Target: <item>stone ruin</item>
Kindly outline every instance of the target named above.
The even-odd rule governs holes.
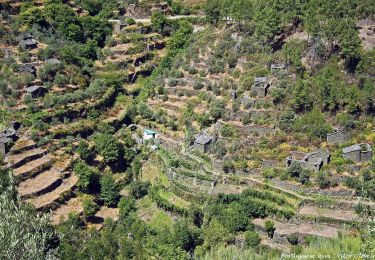
[[[292,152],[286,159],[286,166],[289,167],[294,163],[296,163],[300,165],[303,169],[318,172],[322,167],[330,162],[330,152],[327,150],[318,150],[310,153],[298,152]]]
[[[356,163],[362,162],[371,161],[372,157],[372,149],[370,145],[371,144],[364,143],[360,143],[362,144],[357,144],[347,147],[343,148],[343,158],[349,160],[350,160]]]
[[[339,128],[335,128],[333,132],[332,133],[328,133],[326,139],[327,137],[327,143],[331,145],[338,144],[342,144],[348,141],[349,139],[349,133],[343,129]]]
[[[28,33],[23,33],[17,38],[19,41],[19,45],[23,48],[28,49],[32,49],[37,48],[38,42],[34,40],[32,35]]]
[[[9,150],[13,142],[17,140],[17,130],[19,129],[20,125],[20,123],[16,122],[12,122],[10,126],[6,129],[1,132],[0,133],[0,157],[5,157],[6,154]]]
[[[257,96],[259,97],[263,97],[267,96],[268,92],[269,92],[270,84],[267,79],[266,77],[255,77],[253,86],[251,87],[252,91],[256,92]]]
[[[214,136],[210,135],[207,133],[200,133],[202,134],[198,134],[195,138],[193,146],[192,144],[192,149],[195,149],[203,153],[206,153],[212,151],[214,143],[215,143],[216,139]]]

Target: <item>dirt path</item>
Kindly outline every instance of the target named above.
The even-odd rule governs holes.
[[[166,16],[167,19],[174,20],[182,19],[187,18],[204,18],[207,16],[201,15],[177,15],[175,16]],[[151,23],[151,18],[146,18],[142,19],[135,19],[135,22],[137,23],[141,22],[139,23]]]

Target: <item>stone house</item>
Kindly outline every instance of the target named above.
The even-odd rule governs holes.
[[[17,38],[19,42],[19,45],[23,48],[28,49],[32,49],[36,48],[38,43],[34,40],[32,35],[28,33],[23,33]]]
[[[30,39],[26,40],[22,40],[24,41],[20,42],[20,46],[21,46],[26,49],[33,49],[37,48],[37,44],[39,44],[33,39]]]
[[[303,169],[310,170],[316,172],[318,172],[322,167],[330,162],[330,152],[327,150],[318,150],[310,153],[296,152],[292,152],[286,159],[286,166],[289,167],[294,163],[300,164]]]
[[[158,139],[158,133],[152,130],[146,129],[143,132],[143,141],[144,141],[150,140],[155,139],[153,140]]]
[[[270,85],[266,77],[255,77],[254,82],[254,84],[251,89],[252,91],[256,92],[257,96],[259,97],[263,97],[267,96],[267,95],[269,91]]]
[[[4,130],[0,133],[0,137],[9,138],[13,140],[13,141],[17,138],[16,134],[16,131],[12,126]]]
[[[337,128],[336,127],[332,133],[328,133],[326,139],[327,137],[327,143],[331,145],[336,144],[342,144],[348,141],[349,139],[349,134],[343,129]]]
[[[20,128],[19,127],[18,122],[12,122],[11,126],[1,132],[0,133],[0,157],[4,158],[4,157],[9,150],[10,147],[12,142],[14,142],[17,138],[16,129]]]
[[[32,98],[36,98],[44,96],[46,94],[47,90],[45,87],[41,86],[34,85],[26,88],[25,89],[26,94],[30,94]]]
[[[343,148],[343,158],[355,162],[362,162],[371,161],[372,157],[372,149],[370,145],[371,144],[364,143],[360,143],[362,144],[357,144],[347,147]]]
[[[0,135],[0,158],[4,158],[7,152],[9,151],[10,145],[11,144],[13,140],[7,137],[3,136]]]
[[[212,151],[215,140],[216,139],[212,136],[205,133],[197,135],[194,141],[192,148],[197,150],[203,153],[206,153]]]
[[[119,20],[109,20],[109,22],[113,24],[113,28],[115,33],[118,34],[122,31],[121,30],[127,26],[127,23],[125,21]]]
[[[37,71],[34,65],[32,64],[20,64],[18,68],[18,72],[23,73],[29,73],[35,76]]]

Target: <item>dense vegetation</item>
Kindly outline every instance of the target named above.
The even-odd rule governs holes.
[[[357,20],[374,18],[375,8],[371,0],[334,1],[226,0],[189,1],[169,0],[161,10],[152,13],[146,23],[123,15],[124,10],[159,8],[160,1],[120,1],[78,0],[74,1],[48,0],[41,4],[37,1],[21,1],[16,9],[10,2],[0,3],[1,19],[5,22],[0,24],[1,45],[13,47],[14,55],[7,56],[0,50],[0,131],[14,120],[21,121],[23,134],[33,142],[32,148],[45,149],[41,157],[53,154],[53,164],[69,162],[62,181],[74,175],[77,179],[71,193],[62,194],[54,203],[57,209],[72,197],[79,199],[82,211],[71,214],[57,226],[51,226],[49,214],[37,212],[18,195],[15,188],[24,176],[14,182],[10,169],[0,168],[0,221],[0,258],[21,259],[279,259],[282,250],[264,244],[272,242],[279,223],[311,221],[296,215],[301,208],[309,203],[336,211],[346,201],[354,200],[354,194],[367,202],[356,204],[356,219],[347,222],[325,217],[312,218],[316,222],[338,226],[346,222],[353,230],[352,235],[338,233],[336,239],[324,239],[306,236],[302,240],[295,232],[286,236],[286,247],[295,255],[336,255],[340,253],[356,254],[374,252],[374,241],[375,159],[359,164],[343,158],[342,147],[365,141],[373,147],[375,118],[374,50],[364,49],[356,25]],[[291,151],[308,152],[319,148],[331,150],[330,162],[317,172],[293,163],[286,169],[284,161]],[[218,138],[208,154],[190,148],[196,136],[211,128]],[[336,126],[352,133],[352,137],[343,144],[330,145],[325,142],[327,134],[332,132]],[[255,77],[272,77],[273,86],[265,98],[252,89]],[[24,33],[29,33],[38,41],[39,47],[31,51],[21,46],[15,47]],[[44,85],[47,94],[37,98],[25,93],[25,86]],[[145,128],[154,129],[165,139],[157,140],[142,140],[142,133]],[[162,146],[171,139],[178,141],[184,136],[179,153],[174,147]],[[286,72],[277,74],[269,67],[276,62],[285,64]],[[120,32],[114,32],[115,19],[122,19],[127,26]],[[199,14],[190,18],[168,19],[169,14],[178,15]],[[36,72],[25,71],[25,65],[35,62],[38,68]],[[336,190],[347,192],[341,200],[332,195]],[[154,104],[160,101],[171,106],[165,110]],[[173,92],[179,106],[173,105],[169,91]],[[248,126],[260,127],[256,132],[245,132]],[[115,214],[106,220],[102,215],[107,211]],[[45,170],[37,168],[30,175],[36,176]],[[253,222],[266,219],[261,228]],[[12,154],[23,154],[23,149]]]

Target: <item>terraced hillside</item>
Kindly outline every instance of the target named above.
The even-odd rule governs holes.
[[[375,167],[373,152],[375,140],[373,49],[371,38],[373,14],[365,8],[370,1],[333,5],[327,1],[308,1],[293,4],[274,1],[133,1],[0,1],[0,157],[2,164],[0,171],[0,208],[7,217],[2,227],[9,233],[9,241],[18,236],[21,241],[31,239],[27,233],[44,236],[27,250],[17,243],[9,243],[7,252],[0,250],[0,258],[13,259],[48,258],[75,259],[218,259],[218,254],[227,259],[279,259],[284,253],[318,255],[355,254],[371,250],[374,237],[371,232],[373,223]],[[14,223],[25,223],[25,237]]]

